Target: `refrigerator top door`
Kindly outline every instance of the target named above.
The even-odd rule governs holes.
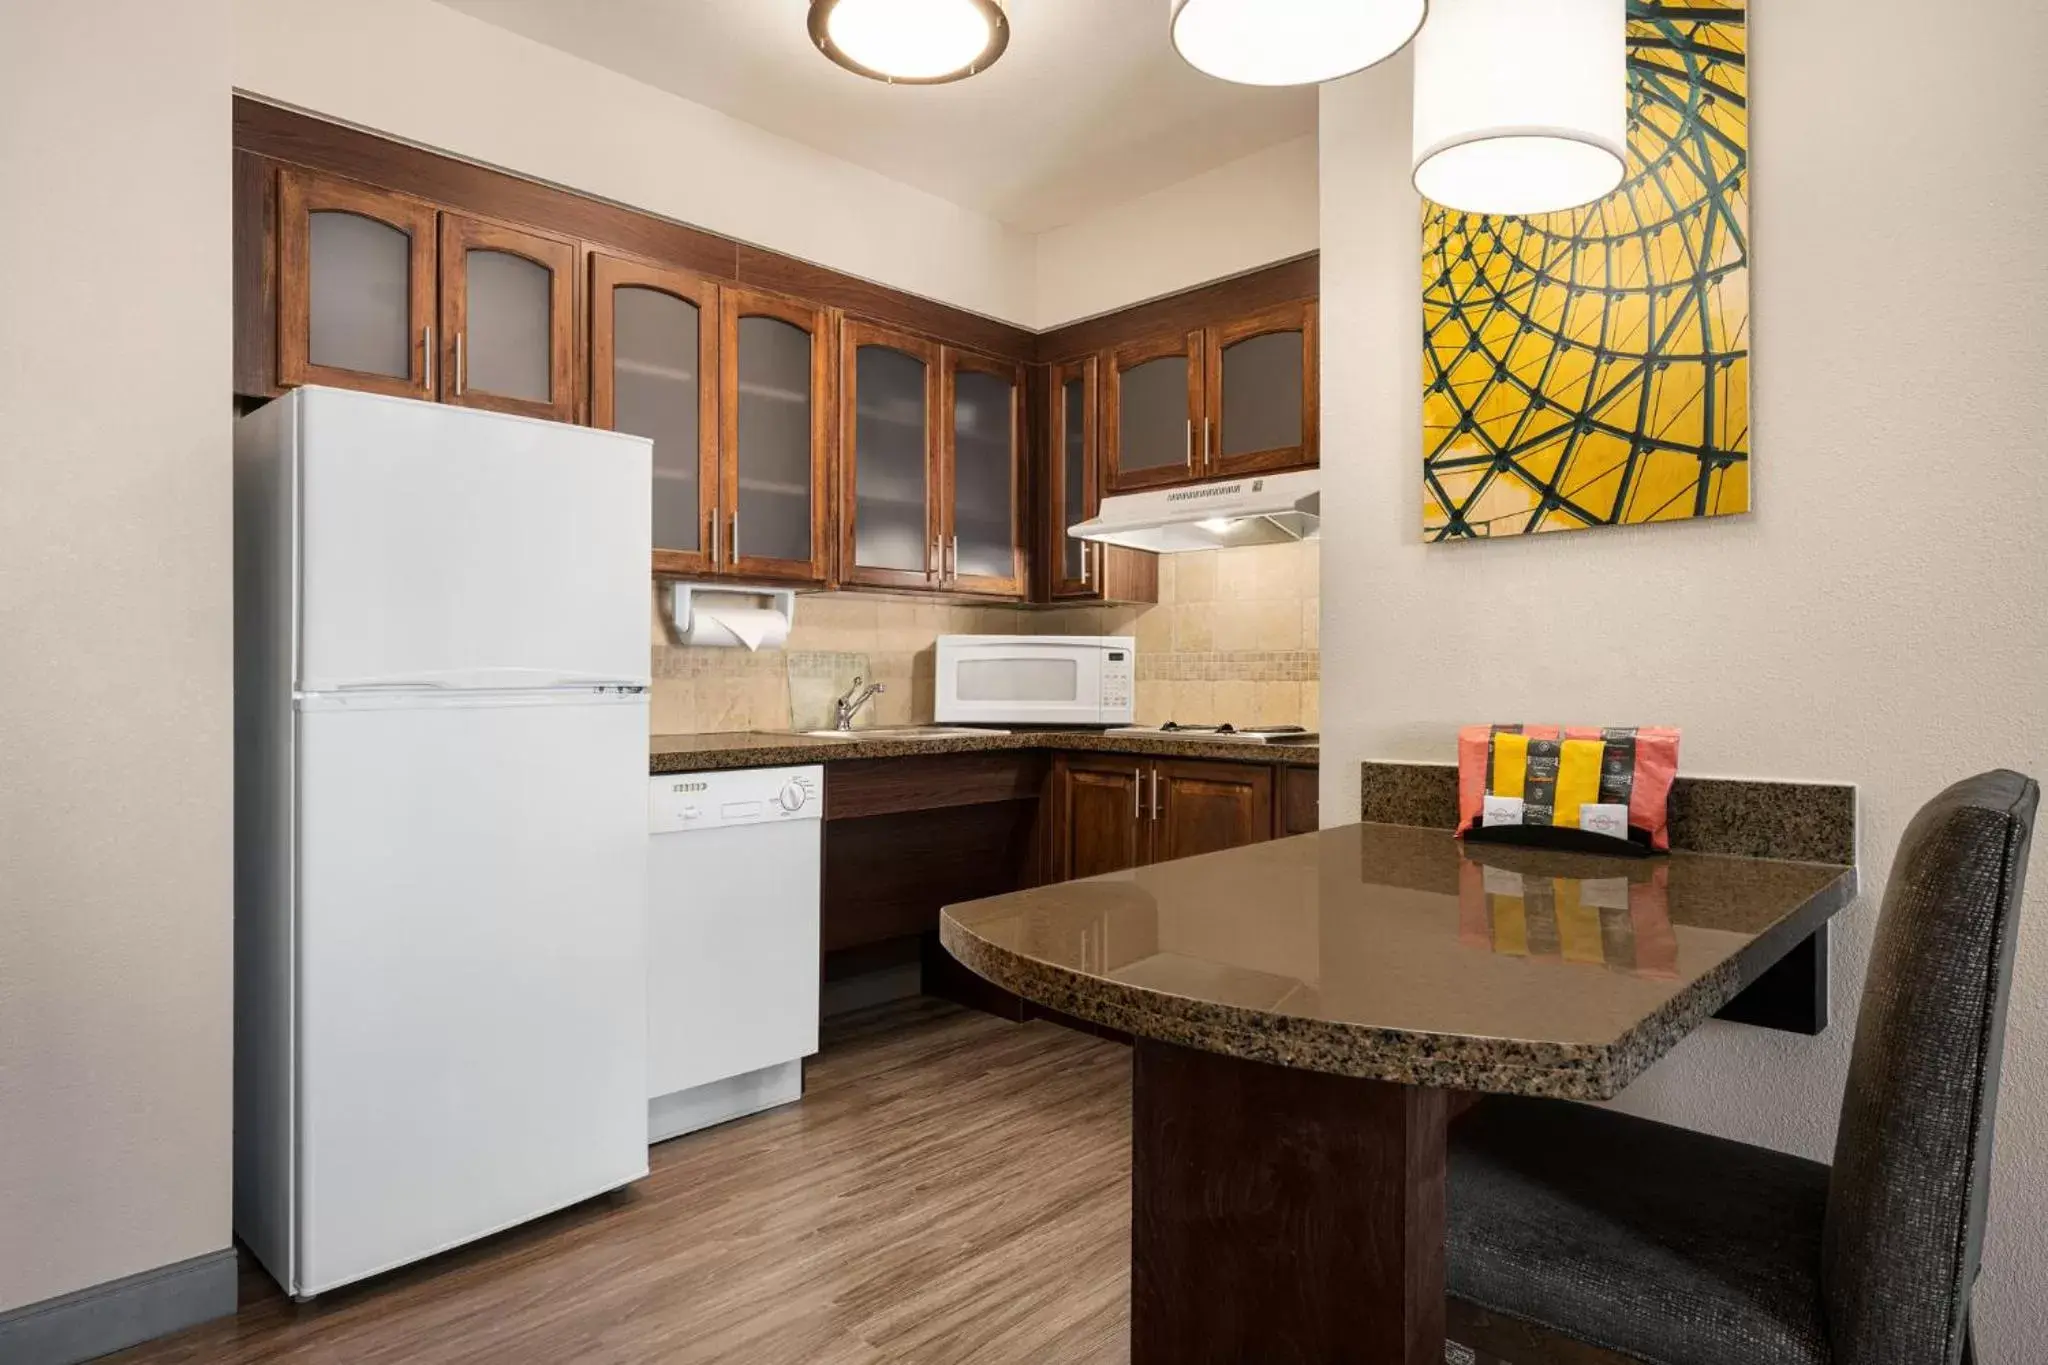
[[[645,683],[649,672],[647,582],[650,547],[651,443],[642,438],[447,405],[306,387],[281,400],[298,404],[299,526],[298,691],[313,692],[392,687],[518,688],[587,683]]]

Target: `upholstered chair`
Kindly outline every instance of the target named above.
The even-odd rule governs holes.
[[[1539,1362],[1641,1361],[1657,1365],[1952,1365],[1972,1359],[1968,1305],[1982,1245],[1997,1093],[2021,897],[2039,788],[2024,775],[1996,770],[1955,784],[1919,811],[1902,840],[1880,910],[1831,1166],[1582,1104],[1492,1096],[1451,1129],[1447,1257],[1453,1343],[1447,1358]],[[2008,1343],[1999,1358],[2020,1359],[2028,1348]]]

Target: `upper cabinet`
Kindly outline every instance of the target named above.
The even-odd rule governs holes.
[[[277,375],[279,387],[319,384],[418,398],[435,398],[436,209],[423,201],[347,181],[286,168],[279,176],[277,242]]]
[[[823,583],[828,575],[831,378],[831,328],[829,311],[783,297],[725,286],[720,293],[720,486],[726,529],[720,571],[751,580]]]
[[[322,384],[460,404],[556,420],[575,419],[575,243],[488,220],[440,211],[422,200],[288,167],[278,175],[277,353],[279,387]]]
[[[839,580],[842,585],[913,589],[1019,597],[1025,592],[1023,366],[950,348],[903,331],[851,318],[841,325],[841,362]]]
[[[1124,492],[1179,483],[1202,477],[1198,427],[1205,421],[1202,390],[1203,334],[1198,331],[1124,345],[1109,352],[1103,363],[1103,407],[1104,485],[1109,492]]]
[[[1304,258],[1040,335],[708,233],[238,97],[232,187],[236,397],[253,402],[311,383],[621,430],[653,443],[652,571],[664,575],[1069,603],[1158,601],[1157,555],[1074,540],[1067,528],[1096,515],[1103,495],[1316,463],[1316,305],[1314,265]]]
[[[940,346],[926,339],[851,318],[841,328],[840,543],[839,581],[846,585],[919,588],[937,587],[943,566],[939,512]]]
[[[596,426],[646,437],[653,441],[652,528],[655,572],[684,575],[713,574],[721,561],[723,513],[719,475],[718,366],[719,311],[716,286],[686,273],[599,253],[593,255],[591,271],[591,422]]]
[[[577,254],[575,243],[481,219],[443,212],[440,225],[441,398],[446,402],[557,421],[573,421],[576,415],[574,282]]]
[[[943,350],[941,409],[943,423],[941,521],[945,585],[952,590],[1015,598],[1025,591],[1024,493],[1024,371],[1022,365],[978,356],[948,347]]]
[[[655,573],[814,584],[827,579],[830,378],[828,314],[822,309],[714,283],[681,271],[597,252],[591,263],[591,424],[647,437],[653,441],[652,527]]]
[[[1316,304],[1301,300],[1230,320],[1112,348],[1103,358],[1103,488],[1116,493],[1314,465],[1318,461]]]
[[[1204,339],[1204,455],[1206,475],[1222,477],[1314,465],[1318,459],[1318,423],[1316,303],[1307,301],[1281,305],[1207,329]]]
[[[1045,480],[1046,537],[1041,552],[1047,559],[1049,595],[1056,599],[1095,596],[1103,547],[1071,536],[1068,529],[1094,515],[1099,499],[1096,360],[1088,358],[1051,367],[1048,374],[1047,461]]]

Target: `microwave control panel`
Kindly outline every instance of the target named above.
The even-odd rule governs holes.
[[[1120,718],[1128,720],[1133,708],[1134,682],[1134,648],[1109,648],[1104,651],[1101,673],[1101,696],[1100,703],[1106,719],[1114,720]]]

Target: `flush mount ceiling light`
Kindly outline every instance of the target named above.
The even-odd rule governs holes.
[[[1398,52],[1415,36],[1429,10],[1428,0],[1169,0],[1171,41],[1184,60],[1201,72],[1235,83],[1265,86],[1287,86],[1319,83],[1357,72]]]
[[[1621,183],[1626,165],[1627,92],[1625,0],[1435,0],[1429,23],[1416,41],[1413,127],[1414,185],[1424,196],[1449,208],[1482,214],[1531,215],[1577,207],[1605,197]]]
[[[937,84],[961,79],[983,70],[1000,56],[1008,43],[1009,27],[1001,0],[811,0],[808,25],[813,43],[833,62],[865,77],[894,84]]]

